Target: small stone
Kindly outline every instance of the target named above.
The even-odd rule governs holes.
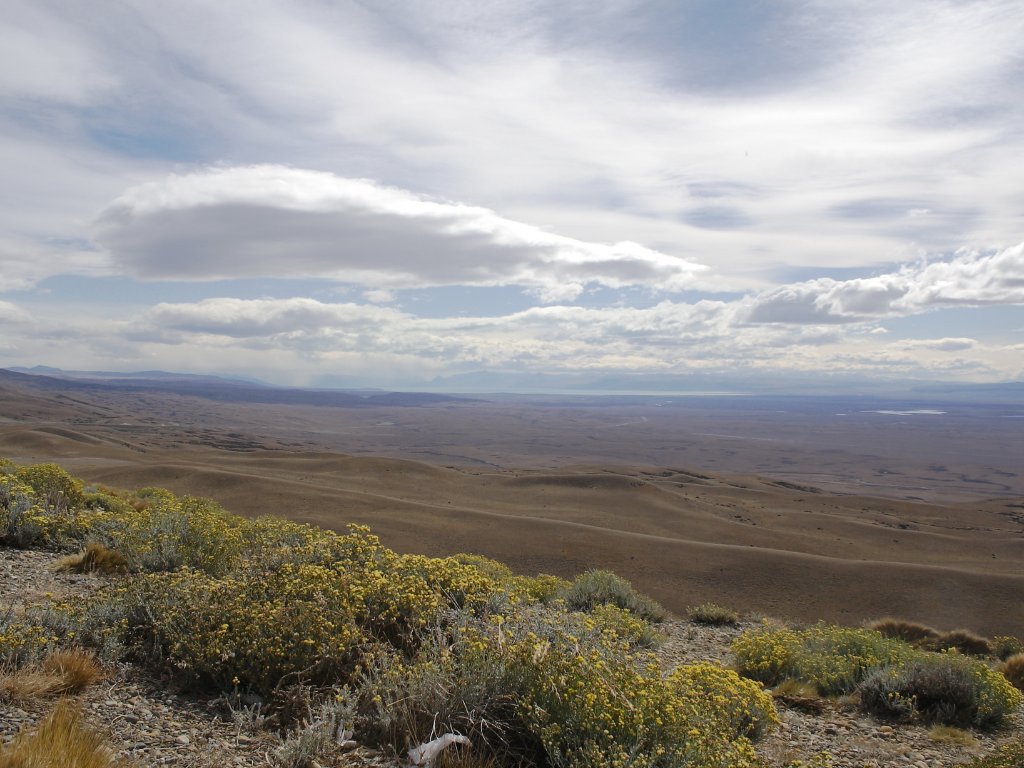
[[[190,744],[190,739],[187,735],[183,734],[177,737],[176,740],[177,743],[184,746]]]
[[[878,728],[879,733],[888,735],[894,732],[893,726],[883,725]]]

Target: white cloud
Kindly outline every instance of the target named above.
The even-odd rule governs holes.
[[[87,104],[113,89],[118,81],[108,69],[101,50],[90,43],[88,36],[67,21],[62,14],[49,11],[42,3],[19,0],[6,0],[0,27],[0,96],[9,99],[43,100],[75,105]]]
[[[637,284],[670,291],[692,288],[704,266],[629,242],[606,244],[580,241],[502,217],[489,209],[432,199],[365,180],[279,166],[252,166],[214,169],[169,178],[130,189],[106,208],[97,221],[95,236],[123,270],[146,279],[196,280],[262,276],[285,277],[320,277],[387,288],[450,285],[517,285],[532,289],[547,301],[576,297],[588,283],[618,288]]]
[[[1024,242],[989,254],[963,250],[948,261],[925,262],[904,267],[898,271],[873,277],[840,281],[826,278],[789,285],[765,292],[751,299],[747,321],[754,323],[843,323],[860,322],[870,319],[916,314],[944,307],[967,307],[994,304],[1024,304]]]
[[[29,315],[17,305],[11,302],[0,300],[0,324],[7,325],[26,324],[30,319]]]

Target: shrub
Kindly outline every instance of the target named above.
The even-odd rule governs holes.
[[[112,752],[106,745],[103,736],[83,725],[80,710],[67,699],[62,699],[52,713],[32,732],[23,731],[8,745],[0,744],[0,768],[118,768],[127,764],[115,758]]]
[[[754,758],[749,738],[762,733],[778,720],[771,699],[756,684],[741,679],[733,672],[709,665],[682,668],[664,677],[654,656],[636,649],[595,617],[541,606],[523,607],[511,616],[470,617],[451,622],[448,631],[435,633],[412,661],[378,656],[361,689],[357,737],[391,745],[399,753],[437,733],[454,732],[470,736],[480,761],[538,764],[561,768],[580,766],[741,766]],[[620,611],[610,606],[600,610]]]
[[[1024,653],[1020,653],[1008,658],[999,666],[999,670],[1010,683],[1019,690],[1024,691]]]
[[[157,667],[189,683],[229,690],[237,686],[263,693],[273,690],[287,676],[325,682],[350,672],[367,637],[356,625],[353,601],[356,595],[353,582],[319,566],[283,566],[276,574],[245,573],[219,579],[188,569],[166,574],[145,574],[123,583],[89,607],[83,628],[87,634],[103,633],[103,623],[113,621],[112,629],[120,634],[119,640],[135,660]]]
[[[363,657],[381,644],[414,654],[427,628],[437,622],[444,611],[454,608],[473,609],[483,604],[494,587],[475,567],[449,560],[397,554],[380,546],[378,539],[360,532],[330,539],[335,552],[349,558],[324,565],[286,558],[269,571],[251,563],[219,578],[187,567],[171,573],[143,574],[116,586],[90,605],[82,624],[85,635],[97,643],[111,626],[132,656],[145,663],[157,665],[187,682],[229,690],[237,686],[268,693],[284,679],[321,683],[347,680]]]
[[[1011,656],[1024,653],[1024,641],[1012,636],[996,636],[991,640],[992,652],[998,659],[1005,661]]]
[[[725,626],[723,625],[736,626],[739,622],[739,616],[736,612],[713,603],[704,603],[690,609],[688,615],[689,620],[693,622],[698,623],[716,626]]]
[[[609,571],[603,570],[591,570],[580,575],[571,584],[563,595],[567,605],[571,610],[590,611],[597,605],[610,604],[629,611],[649,621],[660,622],[667,618],[667,611],[653,599],[636,591],[628,581]]]
[[[2,474],[0,478],[0,543],[23,548],[33,546],[45,537],[46,513],[38,504],[33,489],[12,474]]]
[[[885,637],[873,630],[841,627],[820,623],[803,631],[777,627],[766,623],[760,628],[743,633],[731,644],[739,673],[769,685],[776,685],[788,677],[814,684],[821,695],[837,695],[851,692],[871,670],[908,659],[915,653],[910,646],[899,640]]]
[[[69,474],[55,463],[45,463],[20,468],[15,472],[18,479],[30,486],[46,509],[58,513],[66,512],[82,505],[84,500],[83,491],[83,483]]]
[[[740,677],[736,672],[714,664],[699,663],[679,667],[668,676],[670,685],[679,686],[689,696],[695,696],[705,702],[711,709],[709,713],[720,725],[731,739],[743,737],[757,740],[779,722],[771,696],[765,693],[762,687],[751,681]]]
[[[91,539],[121,553],[130,569],[153,572],[170,571],[187,566],[215,575],[225,574],[236,565],[241,548],[240,528],[245,524],[242,519],[225,511],[213,501],[191,497],[177,497],[169,492],[158,489],[145,489],[138,494],[147,502],[145,507],[130,512],[106,508],[83,513],[78,520],[80,540]]]
[[[878,716],[906,720],[916,717],[925,722],[957,726],[993,727],[998,725],[1022,703],[1022,697],[1004,678],[982,662],[953,653],[937,654],[922,654],[905,664],[876,670],[858,687],[862,708]]]
[[[15,669],[39,662],[51,651],[57,647],[61,639],[61,635],[36,616],[23,616],[15,618],[12,610],[0,616],[0,668]]]
[[[339,746],[345,740],[341,737],[349,733],[354,716],[353,707],[344,692],[333,698],[324,699],[317,711],[313,712],[299,727],[279,738],[280,743],[272,756],[272,764],[277,768],[310,768],[339,750]]]

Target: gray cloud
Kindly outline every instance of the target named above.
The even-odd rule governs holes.
[[[681,217],[684,221],[693,226],[706,229],[719,230],[727,230],[747,228],[754,224],[754,220],[740,209],[732,206],[719,205],[717,206],[704,206],[692,209],[684,213]]]
[[[629,242],[607,244],[579,241],[502,217],[488,209],[426,198],[364,180],[278,166],[250,166],[206,170],[132,188],[106,208],[96,222],[96,237],[121,268],[142,278],[200,280],[253,276],[320,277],[381,287],[417,287],[447,285],[518,285],[535,290],[544,299],[574,299],[588,283],[614,287],[641,285],[676,291],[691,287],[704,266]]]

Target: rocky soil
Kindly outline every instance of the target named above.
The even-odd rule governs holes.
[[[186,768],[274,765],[273,755],[279,743],[271,734],[243,727],[223,700],[211,701],[174,693],[126,666],[108,670],[108,678],[86,690],[80,697],[86,722],[107,734],[114,749],[140,766],[175,766]],[[928,728],[884,724],[841,703],[827,703],[820,712],[780,705],[781,727],[758,744],[758,750],[769,766],[784,766],[797,759],[808,765],[830,765],[836,768],[882,768],[886,766],[906,766],[910,768],[947,768],[990,751],[999,743],[1024,732],[1024,713],[1018,712],[1011,727],[999,733],[974,733],[970,746],[933,741]],[[49,596],[71,598],[86,595],[103,583],[100,577],[56,573],[52,568],[59,556],[48,553],[0,548],[0,611],[18,611]],[[668,638],[658,652],[667,667],[700,660],[729,662],[729,645],[733,638],[755,623],[749,620],[738,627],[712,627],[674,620],[661,627]],[[42,700],[11,702],[0,699],[0,740],[9,741],[21,729],[33,725],[51,709],[52,701]],[[402,765],[374,751],[358,747],[334,757],[329,765],[359,767]]]

